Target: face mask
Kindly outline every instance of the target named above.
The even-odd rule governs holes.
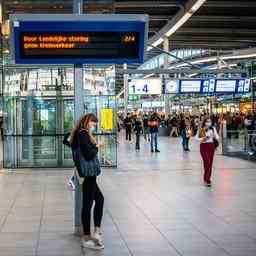
[[[91,128],[90,129],[91,134],[92,133],[96,131],[96,129],[97,128],[93,127]]]
[[[206,127],[210,127],[212,124],[212,122],[207,122],[205,123]]]

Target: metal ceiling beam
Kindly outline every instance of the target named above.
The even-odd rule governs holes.
[[[3,2],[5,6],[9,6],[13,8],[18,5],[66,5],[71,6],[73,5],[73,1],[69,1],[65,0],[59,1],[60,0],[42,1],[28,0],[16,1],[4,0]]]
[[[246,43],[255,43],[256,45],[256,35],[253,37],[248,38],[232,36],[209,36],[195,35],[189,36],[189,41],[188,41],[188,37],[185,35],[175,35],[175,37],[172,37],[170,40],[169,38],[170,42],[175,41],[183,41],[191,42],[195,41],[200,42],[210,42],[208,43],[215,42],[229,42]]]
[[[149,45],[154,45],[154,43],[159,42],[159,40],[164,38],[166,33],[168,36],[168,32],[178,24],[187,14],[192,15],[193,15],[192,11],[191,11],[193,7],[197,2],[199,0],[188,0],[184,6],[184,8],[180,9],[177,13],[162,29],[155,35],[149,39]],[[159,45],[159,43],[158,43],[155,45]],[[190,18],[189,16],[188,20]]]
[[[204,33],[209,34],[224,34],[222,35],[229,34],[250,34],[255,35],[256,33],[256,29],[250,29],[232,28],[209,28],[206,27],[202,28],[181,28],[176,32],[179,33],[187,33],[200,34]]]
[[[150,74],[182,74],[187,74],[200,73],[207,74],[226,73],[242,73],[246,72],[246,70],[240,69],[217,69],[213,70],[209,69],[167,69],[146,69],[148,70],[142,69],[116,69],[116,72],[120,74],[141,74],[145,75]]]
[[[249,8],[256,8],[256,2],[242,0],[240,1],[207,1],[204,5],[204,7],[215,8]]]
[[[170,18],[170,16],[168,15],[150,15],[149,17],[149,21],[154,21],[169,20]]]
[[[135,1],[117,2],[115,0],[114,6],[116,9],[131,8],[154,8],[173,7],[183,7],[183,6],[185,2],[184,0],[170,0],[168,1]]]
[[[220,22],[218,21],[238,22],[242,21],[243,22],[249,22],[254,21],[256,20],[256,16],[228,16],[210,15],[196,15],[192,17],[191,16],[191,21],[213,21]]]
[[[174,49],[184,48],[189,49],[193,48],[198,49],[202,48],[209,49],[222,49],[230,50],[244,48],[250,47],[255,45],[251,43],[239,42],[212,42],[208,41],[208,42],[197,41],[193,41],[189,42],[187,40],[175,41],[177,40],[172,40],[170,43],[171,48]]]

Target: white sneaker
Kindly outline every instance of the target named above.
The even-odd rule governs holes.
[[[105,248],[103,247],[105,246],[101,245],[93,240],[87,240],[87,241],[83,239],[82,240],[82,247],[85,248],[95,250],[101,250]]]
[[[99,232],[94,232],[93,237],[96,241],[96,243],[98,243],[100,245],[104,247],[103,242],[102,234]]]

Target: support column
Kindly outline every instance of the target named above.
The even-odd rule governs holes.
[[[76,14],[82,14],[83,12],[83,0],[73,0],[73,13]]]
[[[169,96],[168,94],[164,94],[165,110],[165,115],[167,118],[170,113],[170,107]],[[165,37],[164,39],[163,46],[163,50],[169,52],[169,41],[168,37]],[[168,62],[169,57],[166,53],[164,56],[164,69],[167,69],[168,68],[169,60]],[[169,78],[168,74],[166,74],[162,77],[166,79]]]
[[[74,65],[74,92],[75,98],[74,96],[75,103],[74,101],[75,111],[75,122],[77,122],[80,118],[84,112],[84,108],[83,87],[83,65],[81,64],[76,64],[78,65]],[[82,187],[80,184],[79,179],[75,172],[75,184],[76,188],[74,197],[74,233],[79,236],[82,232],[81,214],[82,202]],[[76,14],[82,14],[83,10],[83,0],[73,0],[73,13]]]
[[[123,76],[124,92],[124,112],[125,116],[127,115],[128,111],[128,92],[129,94],[128,89],[128,74],[124,74]],[[123,69],[127,70],[125,69],[127,69],[127,64],[123,64]]]

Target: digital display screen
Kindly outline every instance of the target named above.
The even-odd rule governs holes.
[[[246,79],[242,78],[243,79],[217,79],[216,82],[216,87],[215,92],[218,93],[229,93],[227,92],[234,93],[245,93],[250,91],[250,79]]]
[[[201,94],[224,93],[246,93],[250,91],[251,80],[246,78],[224,79],[195,79],[181,79],[177,80],[173,79],[166,79],[164,85],[164,94],[176,94],[181,93],[179,94],[197,93]],[[141,90],[141,88],[136,89],[134,86],[135,92]]]
[[[235,92],[236,90],[236,82],[238,81],[234,80],[222,80],[218,79],[217,81],[216,79],[216,92]]]
[[[181,80],[180,83],[180,92],[183,93],[200,93],[201,89],[201,80]]]
[[[151,79],[134,79],[128,80],[129,94],[132,95],[136,94],[139,95],[160,95],[162,92],[162,80],[159,78],[153,78]]]
[[[239,81],[238,79],[237,86],[237,92],[240,93],[245,93],[250,91],[250,79],[240,79]]]
[[[11,32],[11,47],[12,58],[16,64],[113,64],[124,64],[143,63],[148,39],[148,26],[149,16],[142,14],[86,14],[82,15],[64,14],[12,14],[10,16]]]
[[[142,108],[158,108],[158,107],[160,108],[165,106],[165,105],[164,101],[153,101],[151,102],[142,102]]]
[[[56,58],[61,59],[73,59],[77,58],[81,59],[97,59],[108,58],[121,59],[125,58],[130,59],[138,58],[139,52],[139,32],[49,32],[45,33],[37,32],[21,32],[19,38],[21,58],[28,59],[52,59]]]
[[[165,102],[163,101],[152,101],[152,106],[153,108],[160,107],[164,107],[165,106]]]

